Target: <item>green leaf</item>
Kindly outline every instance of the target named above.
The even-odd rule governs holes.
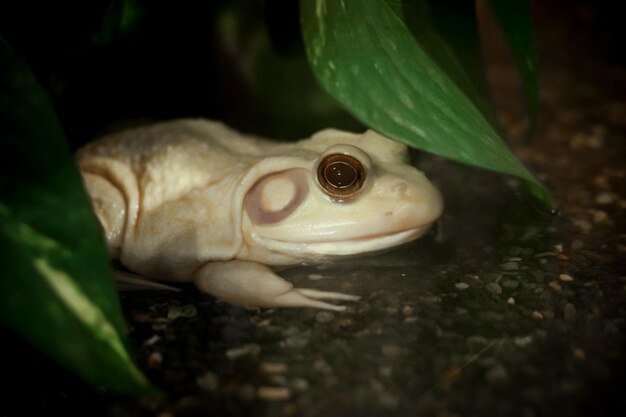
[[[527,137],[531,138],[536,130],[539,96],[539,89],[537,55],[533,35],[529,5],[527,0],[489,0],[488,2],[495,18],[508,43],[513,60],[520,74],[526,98],[528,121]]]
[[[110,0],[106,10],[102,18],[100,30],[91,37],[91,42],[96,45],[106,45],[117,39],[121,38],[136,31],[143,14],[142,9],[136,0]]]
[[[487,118],[416,40],[404,22],[384,0],[301,0],[301,22],[307,54],[315,75],[322,86],[356,117],[367,125],[383,134],[417,148],[465,163],[516,176],[525,180],[533,194],[550,207],[551,200],[546,190],[511,153]]]
[[[115,392],[132,393],[146,393],[155,391],[134,364],[128,352],[124,325],[99,224],[92,211],[79,175],[65,141],[63,131],[48,98],[24,63],[0,35],[0,136],[3,148],[0,158],[0,258],[4,272],[0,281],[0,319],[6,324],[62,365],[74,371],[92,384]]]

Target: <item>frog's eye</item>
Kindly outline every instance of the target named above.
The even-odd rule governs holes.
[[[319,164],[317,170],[317,178],[323,190],[330,196],[339,200],[342,200],[353,195],[362,187],[365,180],[365,169],[358,159],[349,155],[336,153],[327,155]]]

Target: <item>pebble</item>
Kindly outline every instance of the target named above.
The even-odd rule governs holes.
[[[464,290],[469,288],[469,285],[466,283],[463,282],[459,282],[455,284],[455,287],[460,290]]]
[[[186,305],[182,306],[173,305],[168,308],[167,319],[171,321],[175,320],[180,317],[187,318],[195,317],[197,314],[197,310],[195,306],[191,304]]]
[[[159,368],[162,363],[163,359],[163,355],[159,352],[152,352],[148,355],[147,360],[147,364],[148,368]]]
[[[286,347],[295,348],[301,348],[305,347],[308,343],[309,341],[309,336],[307,335],[303,335],[301,336],[291,336],[286,338],[281,344],[282,345]]]
[[[333,313],[326,311],[320,311],[322,312],[318,312],[315,316],[316,321],[319,323],[327,323],[333,320],[334,320],[335,317]]]
[[[500,269],[504,270],[505,271],[510,271],[517,270],[519,269],[519,265],[518,262],[512,261],[508,261],[510,262],[506,262],[500,265]]]
[[[323,275],[319,274],[309,274],[308,277],[308,279],[313,280],[318,280],[323,279]]]
[[[573,304],[569,303],[565,304],[563,311],[565,321],[574,321],[576,316],[576,309]]]
[[[402,309],[402,314],[406,316],[412,316],[414,312],[414,308],[408,305],[404,305]]]
[[[586,354],[584,350],[580,348],[575,348],[574,347],[573,352],[574,357],[581,360],[586,358]]]
[[[496,364],[496,365],[492,367],[486,372],[485,376],[487,381],[491,383],[500,383],[506,381],[508,378],[508,371],[504,366],[500,364]]]
[[[309,384],[307,380],[303,378],[296,378],[292,380],[291,385],[294,390],[298,392],[303,392],[309,389]]]
[[[281,374],[286,372],[288,368],[287,364],[279,362],[263,362],[260,364],[260,368],[261,372],[268,374]]]
[[[532,313],[532,317],[537,320],[540,320],[544,318],[543,314],[538,311],[533,311]]]
[[[226,355],[229,359],[234,360],[246,356],[258,356],[261,351],[261,347],[259,344],[251,343],[238,347],[229,349],[226,351]]]
[[[259,399],[270,401],[281,401],[289,399],[291,396],[291,392],[289,388],[285,387],[260,386],[256,393]]]
[[[548,283],[548,287],[555,292],[561,292],[562,288],[560,284],[556,281],[552,281]]]
[[[616,199],[616,195],[610,192],[602,192],[597,195],[596,196],[595,200],[596,204],[602,205],[606,205],[614,203]]]
[[[578,227],[583,233],[588,233],[592,230],[592,226],[588,221],[581,219],[574,219],[573,221],[574,225]]]
[[[507,279],[502,282],[502,287],[511,290],[517,289],[519,286],[519,281],[512,279]]]
[[[560,274],[558,279],[564,282],[570,282],[574,280],[574,279],[571,275],[567,274]]]
[[[577,239],[573,241],[571,245],[572,250],[579,250],[583,248],[584,246],[584,242],[581,240]]]
[[[219,382],[217,375],[209,371],[196,378],[196,383],[198,387],[207,392],[216,392]]]
[[[399,346],[394,344],[386,344],[388,345],[383,345],[381,349],[383,356],[390,358],[399,356],[403,353],[403,349]]]
[[[511,305],[515,305],[515,303],[516,303],[514,298],[513,297],[509,297],[507,300],[507,304]]]
[[[485,285],[485,289],[491,293],[499,295],[502,293],[502,288],[499,284],[494,282],[490,282]]]
[[[155,334],[144,342],[143,345],[144,347],[148,347],[153,345],[157,343],[157,342],[161,340],[161,338],[160,336]]]
[[[528,336],[519,337],[515,338],[514,341],[515,345],[519,347],[525,347],[531,344],[533,339],[531,335],[526,335]]]

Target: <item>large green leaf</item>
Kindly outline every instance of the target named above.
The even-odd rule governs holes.
[[[465,163],[516,176],[525,180],[534,194],[547,205],[551,205],[551,200],[546,190],[526,169],[510,151],[486,116],[418,41],[408,28],[403,20],[385,0],[301,0],[301,22],[308,58],[318,81],[355,116],[369,126],[386,135],[415,147]]]
[[[528,119],[528,139],[532,136],[536,130],[539,96],[539,89],[536,48],[534,42],[529,5],[527,0],[488,0],[489,5],[498,24],[508,43],[511,55],[520,74],[525,94]]]
[[[154,391],[133,363],[128,353],[124,325],[97,219],[93,213],[67,146],[61,126],[47,97],[28,68],[0,35],[0,134],[3,150],[0,157],[0,258],[3,270],[0,282],[0,320],[64,366],[74,371],[91,383],[116,392],[145,393]]]

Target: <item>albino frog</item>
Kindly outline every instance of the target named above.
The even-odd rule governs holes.
[[[220,123],[206,120],[178,120],[132,129],[96,140],[78,151],[77,160],[96,213],[103,227],[110,255],[131,271],[151,280],[194,282],[199,289],[231,304],[260,307],[312,307],[335,310],[346,308],[326,301],[351,301],[359,298],[348,294],[296,288],[269,268],[323,260],[334,256],[351,255],[376,251],[416,239],[440,216],[443,206],[441,195],[423,174],[408,163],[408,154],[405,146],[369,130],[360,135],[328,128],[295,143],[279,143],[241,134]]]

